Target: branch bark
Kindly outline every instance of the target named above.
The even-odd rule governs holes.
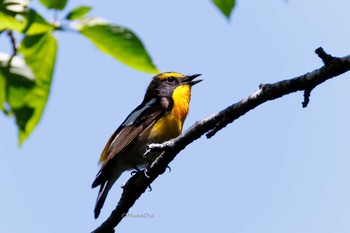
[[[315,52],[323,60],[324,66],[306,74],[290,79],[271,84],[260,84],[259,89],[247,97],[219,112],[213,114],[194,124],[180,136],[176,138],[161,144],[150,144],[147,151],[162,151],[161,155],[153,162],[147,170],[138,172],[127,181],[123,188],[123,192],[117,206],[108,219],[92,233],[113,233],[116,227],[136,201],[155,179],[164,172],[169,164],[181,150],[203,135],[209,138],[213,137],[216,133],[249,111],[262,104],[268,101],[276,99],[288,94],[300,91],[304,91],[304,100],[301,106],[306,107],[310,100],[311,91],[317,86],[326,81],[350,70],[350,55],[342,58],[333,57],[325,52],[322,48],[318,48]]]

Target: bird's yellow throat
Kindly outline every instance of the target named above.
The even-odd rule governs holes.
[[[182,130],[183,124],[185,120],[189,110],[189,106],[191,94],[191,87],[188,85],[179,85],[173,92],[172,98],[174,102],[172,110],[169,114],[163,117],[156,122],[151,131],[150,137],[156,142],[163,142],[171,139],[176,137],[180,135]]]

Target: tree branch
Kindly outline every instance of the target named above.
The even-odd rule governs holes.
[[[11,66],[11,63],[13,59],[17,54],[17,49],[18,51],[15,38],[13,33],[10,29],[7,33],[10,39],[10,41],[12,49],[12,54],[9,60],[8,65]]]
[[[306,107],[309,102],[311,92],[314,88],[327,80],[344,73],[350,70],[350,56],[339,58],[333,57],[324,52],[323,48],[319,48],[315,51],[324,62],[324,66],[309,73],[290,79],[271,84],[261,84],[258,90],[250,95],[246,98],[234,104],[219,112],[207,117],[200,121],[198,121],[180,136],[176,138],[161,144],[153,144],[149,145],[147,153],[151,151],[162,151],[161,155],[153,162],[147,170],[147,172],[143,171],[138,172],[127,181],[123,188],[123,192],[119,202],[115,209],[107,220],[92,233],[114,233],[114,228],[123,218],[136,201],[155,179],[166,170],[169,163],[174,159],[176,155],[188,145],[205,134],[207,138],[211,138],[219,131],[249,111],[266,102],[297,91],[304,91],[304,96],[303,107]]]

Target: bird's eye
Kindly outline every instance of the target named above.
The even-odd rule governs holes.
[[[175,82],[175,78],[173,77],[169,77],[168,79],[167,77],[167,82],[172,83],[174,83]]]

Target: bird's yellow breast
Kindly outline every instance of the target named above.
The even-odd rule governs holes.
[[[153,142],[160,143],[171,139],[176,137],[180,135],[182,130],[183,124],[187,116],[189,110],[189,106],[191,94],[191,87],[188,85],[181,85],[174,89],[172,96],[173,102],[173,107],[170,113],[159,119],[152,128],[149,139]]]

